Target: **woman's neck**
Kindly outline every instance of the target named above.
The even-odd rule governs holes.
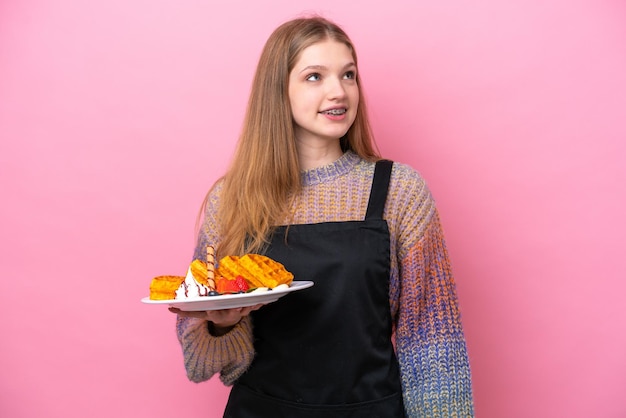
[[[297,147],[300,170],[304,171],[330,164],[340,158],[343,154],[339,140],[330,143],[326,142],[312,144],[308,143],[297,142]]]

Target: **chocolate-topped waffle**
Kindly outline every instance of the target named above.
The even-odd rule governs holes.
[[[206,263],[198,259],[192,261],[190,265],[190,269],[193,276],[196,281],[201,284],[207,286],[213,290],[215,290],[215,282],[213,276],[213,263]]]

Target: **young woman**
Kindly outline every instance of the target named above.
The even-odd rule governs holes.
[[[470,370],[452,274],[437,211],[423,179],[409,166],[379,159],[368,123],[354,46],[341,28],[325,19],[316,17],[291,20],[275,30],[264,47],[254,80],[243,129],[231,167],[207,194],[194,258],[204,259],[207,244],[217,245],[218,257],[260,252],[282,263],[299,280],[313,280],[315,285],[264,306],[204,312],[182,312],[178,310],[177,334],[182,346],[188,378],[196,382],[207,380],[217,373],[226,385],[233,385],[225,417],[409,417],[473,416]]]

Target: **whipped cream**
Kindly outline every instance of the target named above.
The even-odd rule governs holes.
[[[186,276],[183,282],[176,291],[175,299],[183,299],[196,298],[206,296],[208,296],[211,289],[207,286],[200,283],[196,280],[191,271],[191,268],[189,268]]]

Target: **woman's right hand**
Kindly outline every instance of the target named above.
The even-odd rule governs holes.
[[[212,326],[208,327],[213,335],[218,336],[224,335],[229,331],[244,317],[248,315],[253,311],[257,310],[265,304],[258,304],[253,306],[228,309],[205,311],[183,311],[177,308],[172,307],[168,308],[170,312],[174,313],[183,317],[188,317],[204,319],[208,321]]]

